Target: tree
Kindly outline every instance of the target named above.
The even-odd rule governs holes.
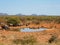
[[[20,22],[19,18],[9,18],[7,21],[8,26],[9,24],[13,24],[13,26],[17,26]]]

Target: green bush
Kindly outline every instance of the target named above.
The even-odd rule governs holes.
[[[19,24],[20,22],[21,21],[17,18],[9,18],[7,21],[8,26],[9,24],[13,24],[15,26]]]

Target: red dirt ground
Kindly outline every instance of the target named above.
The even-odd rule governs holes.
[[[45,23],[46,24],[42,24],[36,25],[32,24],[28,26],[24,26],[16,27],[9,27],[12,28],[19,28],[32,27],[30,28],[35,27],[39,27],[43,26],[44,27],[51,28],[52,25],[52,29],[50,29],[40,32],[22,32],[14,31],[10,31],[0,30],[0,43],[8,44],[11,43],[12,40],[16,39],[20,39],[25,36],[29,36],[32,35],[37,38],[35,39],[39,42],[46,42],[50,39],[52,35],[56,35],[60,40],[60,31],[59,27],[60,29],[60,24],[52,24],[54,23],[49,24]],[[53,27],[56,26],[56,28]]]

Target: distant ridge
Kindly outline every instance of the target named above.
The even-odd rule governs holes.
[[[7,16],[9,14],[5,13],[0,13],[0,16]]]

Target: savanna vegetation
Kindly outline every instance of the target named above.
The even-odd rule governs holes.
[[[47,22],[51,22],[58,23],[59,25],[60,21],[60,16],[0,16],[0,22],[1,22],[5,23],[9,25],[10,24],[16,25],[22,23],[24,23],[22,24],[30,22],[38,24],[40,22],[41,23],[43,21]]]
[[[39,25],[40,24],[40,27],[37,27],[37,28],[40,28],[40,27],[46,27],[46,26],[42,25],[42,22],[44,24],[46,23],[46,24],[51,24],[51,23],[54,24],[51,26],[51,25],[49,25],[51,29],[52,27],[55,27],[56,28],[55,24],[60,24],[60,16],[0,16],[0,26],[1,26],[1,23],[4,23],[5,25],[8,25],[10,27],[10,26],[16,27],[16,26],[24,26],[25,25],[25,26],[32,25],[32,24]],[[32,28],[36,28],[36,27],[32,27]],[[31,28],[31,27],[30,28]],[[48,27],[47,28],[48,28]]]
[[[60,30],[60,16],[0,16],[0,27],[2,27],[2,29],[0,29],[1,32],[0,32],[0,41],[2,41],[2,42],[0,42],[0,45],[5,45],[5,42],[6,42],[6,45],[60,45],[60,38],[58,38],[60,33],[59,33],[60,31],[59,30]],[[28,27],[28,28],[34,28],[35,29],[35,28],[46,27],[47,28],[50,27],[49,29],[51,29],[51,30],[48,31],[45,30],[45,31],[42,31],[42,32],[33,32],[33,33],[32,32],[27,32],[27,33],[21,32],[21,33],[19,32],[20,31],[20,28],[25,28]],[[8,29],[8,31],[3,31],[4,28],[5,30]],[[54,27],[54,29],[51,28]],[[56,34],[56,35],[53,35],[53,34]],[[30,35],[33,35],[33,36],[30,36]],[[58,35],[58,37],[56,35]],[[47,40],[46,42],[45,40]],[[41,43],[40,41],[42,41]],[[8,25],[6,26],[6,25]],[[10,27],[8,28],[8,27]],[[20,36],[22,36],[20,37]],[[21,38],[21,37],[23,37]],[[57,28],[56,28],[57,27]],[[58,28],[59,28],[59,29]],[[17,31],[18,30],[18,31]],[[28,35],[28,36],[27,35]],[[36,37],[36,38],[35,38]],[[44,39],[44,40],[43,39]],[[44,42],[45,41],[45,42]],[[8,42],[8,43],[7,43]]]

